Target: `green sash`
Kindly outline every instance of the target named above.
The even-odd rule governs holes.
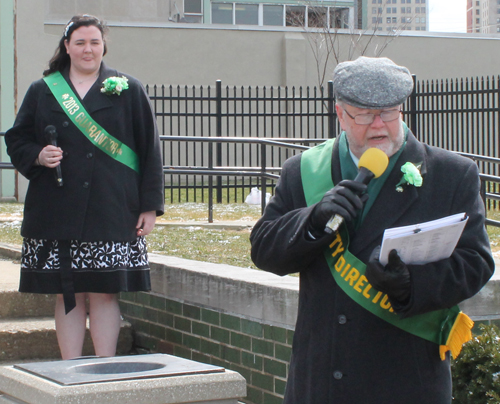
[[[126,145],[112,136],[96,122],[85,109],[60,72],[56,72],[48,76],[44,77],[44,80],[60,105],[69,118],[80,130],[85,135],[87,139],[102,151],[119,162],[139,173],[139,159],[136,153]]]
[[[460,312],[458,306],[448,309],[439,310],[403,319],[399,318],[392,308],[388,296],[372,288],[365,276],[366,265],[348,251],[349,237],[347,228],[344,223],[334,239],[324,252],[327,263],[336,282],[339,286],[348,296],[365,309],[382,319],[399,328],[412,334],[440,345],[440,355],[444,360],[446,351],[450,350],[454,358],[458,355],[463,344],[471,339],[471,330],[473,323],[466,315]],[[301,177],[307,205],[309,206],[320,201],[324,194],[334,186],[331,174],[331,166],[333,146],[335,139],[331,139],[304,152],[301,158]]]

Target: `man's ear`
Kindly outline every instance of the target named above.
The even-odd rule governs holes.
[[[335,107],[337,115],[338,120],[342,130],[345,130],[344,124],[343,113],[344,112],[342,108],[337,104],[335,104]]]

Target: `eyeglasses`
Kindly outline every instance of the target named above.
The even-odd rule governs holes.
[[[343,108],[343,109],[350,118],[354,120],[356,124],[363,125],[368,125],[374,122],[376,116],[380,116],[381,120],[384,122],[390,122],[396,120],[399,116],[401,112],[400,110],[392,110],[384,111],[379,114],[359,114],[353,117],[347,110]]]

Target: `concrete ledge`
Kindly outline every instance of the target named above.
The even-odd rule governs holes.
[[[297,314],[299,282],[299,277],[286,276],[282,277],[262,271],[220,264],[214,264],[155,254],[149,254],[151,266],[151,274],[152,292],[169,298],[198,305],[225,312],[237,313],[242,316],[257,320],[263,323],[271,324],[288,328],[294,328]]]
[[[262,271],[225,265],[202,262],[155,254],[150,254],[152,285],[152,292],[169,298],[226,312],[234,313],[269,324],[291,329],[295,327],[298,304],[299,278],[290,276],[282,277]],[[492,278],[477,295],[460,304],[461,309],[474,320],[493,320],[500,319],[500,273],[496,271]],[[497,268],[500,268],[500,260],[495,259]]]

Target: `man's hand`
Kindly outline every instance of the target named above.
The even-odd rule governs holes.
[[[384,267],[379,261],[380,249],[380,245],[373,250],[370,256],[365,275],[371,285],[376,289],[386,294],[400,303],[404,304],[409,300],[411,287],[409,270],[405,264],[400,258],[395,249],[391,250],[389,254],[388,264]]]
[[[367,185],[350,180],[343,180],[324,195],[322,199],[313,209],[310,219],[310,224],[315,233],[322,234],[329,219],[337,214],[343,217],[346,222],[350,221],[356,217],[357,213],[363,206],[366,199],[366,194],[363,197],[359,196],[366,191]]]
[[[155,224],[156,218],[156,211],[147,211],[149,212],[144,212],[140,214],[136,227],[137,231],[137,236],[145,236],[149,234],[153,229]]]

